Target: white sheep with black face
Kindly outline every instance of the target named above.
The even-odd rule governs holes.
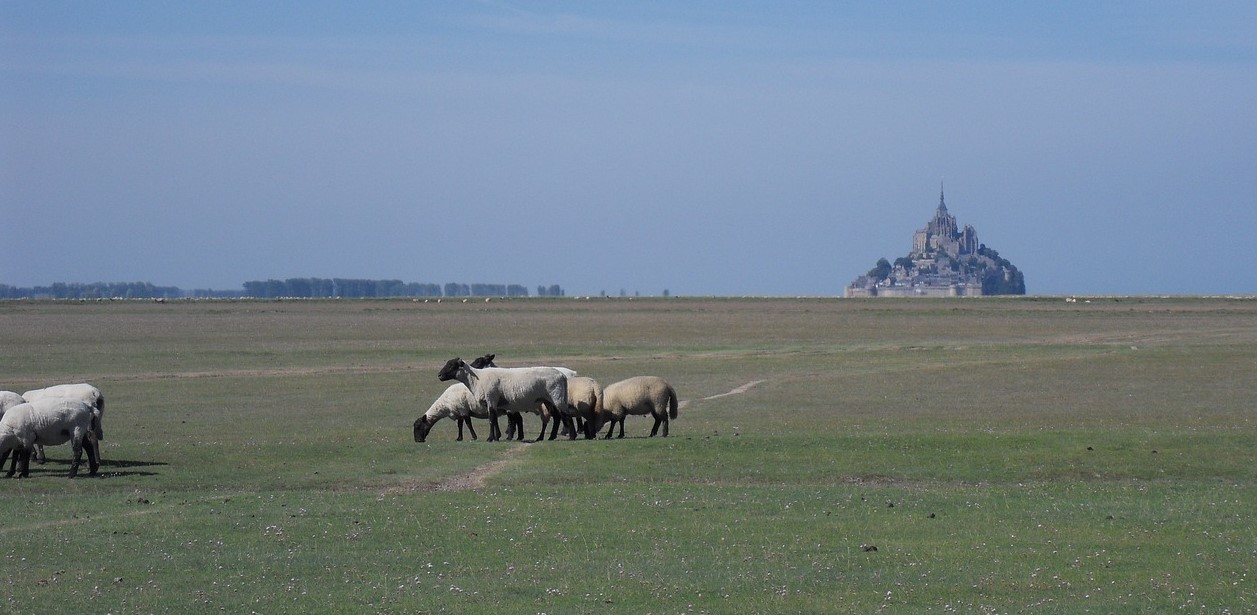
[[[649,436],[654,437],[662,426],[662,436],[667,438],[669,431],[669,420],[678,418],[678,399],[675,390],[665,379],[654,376],[638,376],[605,386],[597,413],[597,424],[593,430],[595,432],[604,424],[611,424],[603,438],[610,438],[617,422],[620,426],[619,437],[624,438],[624,420],[627,415],[652,415],[656,421]]]
[[[556,366],[544,366],[558,371],[566,377],[568,390],[568,405],[560,409],[559,415],[554,415],[541,403],[534,411],[542,420],[542,434],[537,437],[541,440],[551,418],[555,421],[551,429],[550,440],[556,439],[561,423],[563,427],[563,434],[574,440],[578,430],[585,431],[587,439],[592,439],[594,434],[590,432],[592,425],[586,421],[593,416],[597,398],[602,392],[596,381],[578,375],[576,371],[566,367]],[[472,362],[471,366],[476,368],[489,367],[498,367],[494,362],[496,354],[487,354]],[[522,416],[518,414],[508,415],[512,421],[517,421],[522,440]],[[506,433],[509,440],[515,427],[513,423]],[[573,418],[579,425],[573,425]]]
[[[438,379],[442,381],[458,380],[468,388],[478,404],[486,408],[491,422],[489,441],[501,440],[501,432],[497,418],[499,414],[508,413],[536,412],[539,403],[552,415],[557,416],[567,405],[567,379],[561,372],[552,368],[489,368],[477,369],[456,357],[448,361],[438,373]]]
[[[424,442],[433,425],[442,418],[454,418],[458,425],[458,436],[456,441],[463,441],[463,426],[465,421],[472,439],[477,439],[477,435],[471,425],[470,417],[488,419],[488,409],[479,404],[466,386],[460,382],[449,386],[414,423],[414,442]]]
[[[73,457],[69,473],[69,478],[74,478],[78,472],[82,454],[86,448],[91,475],[95,475],[99,467],[95,455],[94,408],[82,400],[70,398],[45,397],[9,408],[0,419],[0,465],[11,452],[16,456],[8,474],[11,478],[20,465],[20,476],[29,477],[29,461],[31,453],[36,445],[54,446],[69,442],[73,450]]]

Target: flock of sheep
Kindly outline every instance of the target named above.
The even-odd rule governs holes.
[[[617,382],[602,388],[597,381],[562,367],[499,368],[493,362],[496,355],[490,354],[476,359],[470,364],[458,358],[449,360],[437,374],[440,381],[454,381],[413,424],[415,442],[424,442],[433,425],[442,418],[454,418],[458,424],[458,441],[463,440],[463,426],[467,426],[472,439],[478,439],[470,421],[472,417],[490,420],[489,442],[503,438],[498,419],[503,414],[509,419],[506,439],[523,439],[523,413],[533,413],[540,416],[542,425],[536,441],[542,440],[552,419],[550,439],[557,437],[561,423],[570,440],[580,433],[592,440],[603,425],[609,425],[604,438],[610,438],[618,422],[620,439],[624,437],[624,423],[626,415],[651,415],[655,420],[650,436],[668,436],[669,421],[678,417],[678,398],[674,389],[663,377],[639,376]]]
[[[523,439],[523,413],[539,414],[543,425],[536,441],[542,440],[550,426],[550,439],[556,439],[561,424],[570,439],[576,439],[578,432],[593,440],[603,425],[609,425],[604,438],[611,438],[618,423],[620,439],[624,437],[624,422],[627,415],[651,415],[655,421],[650,436],[669,436],[669,421],[678,417],[678,397],[673,387],[663,378],[642,375],[613,383],[604,389],[592,378],[580,376],[570,369],[558,367],[499,368],[493,362],[495,354],[478,358],[469,364],[457,358],[448,361],[438,374],[440,381],[455,381],[414,423],[414,441],[424,442],[433,425],[442,418],[454,418],[458,424],[458,441],[463,440],[463,426],[467,427],[473,440],[477,438],[470,418],[489,419],[490,427],[489,442],[503,438],[498,419],[504,414],[509,421],[505,439]],[[99,441],[103,440],[104,396],[97,387],[86,383],[56,385],[23,393],[0,391],[0,469],[12,453],[13,457],[7,476],[28,477],[31,457],[44,463],[43,447],[69,443],[74,453],[68,476],[76,477],[84,450],[93,476],[100,466]]]
[[[0,468],[12,452],[14,458],[6,476],[12,477],[19,468],[21,477],[29,477],[29,463],[33,454],[39,464],[45,461],[43,447],[70,443],[73,450],[73,458],[69,473],[70,478],[77,476],[83,451],[86,450],[91,474],[96,475],[100,462],[98,442],[104,439],[102,423],[104,411],[104,397],[96,387],[85,383],[59,385],[28,391],[20,395],[9,391],[0,391]]]

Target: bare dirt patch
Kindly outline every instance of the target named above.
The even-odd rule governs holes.
[[[483,489],[486,485],[489,478],[499,473],[509,466],[517,462],[517,459],[531,444],[521,443],[510,446],[502,458],[479,466],[469,474],[453,477],[437,483],[431,490],[436,491],[459,491]]]
[[[518,458],[532,443],[521,442],[511,444],[502,457],[479,466],[469,473],[455,476],[434,483],[417,481],[410,481],[384,489],[381,495],[392,495],[422,492],[441,492],[477,490],[485,488],[489,479],[513,464],[518,462]]]

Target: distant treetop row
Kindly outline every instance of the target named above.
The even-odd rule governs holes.
[[[50,285],[24,288],[0,284],[0,299],[42,298],[57,299],[103,299],[114,298],[137,299],[160,298],[164,299],[183,298],[351,298],[499,296],[522,297],[530,296],[529,288],[521,285],[447,283],[443,285],[428,283],[406,283],[399,280],[292,278],[284,280],[248,281],[241,290],[220,290],[198,289],[189,291],[169,286],[158,286],[145,282],[123,283],[55,283]],[[563,289],[556,284],[536,287],[536,296],[547,297],[565,296]]]

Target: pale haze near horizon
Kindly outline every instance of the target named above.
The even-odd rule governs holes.
[[[0,266],[0,285],[35,286],[57,282],[142,281],[185,288],[238,289],[244,281],[314,276],[563,287],[568,294],[835,295],[882,257],[903,257],[937,205],[942,184],[950,213],[1022,271],[1031,294],[1257,294],[1252,248],[1257,222],[1257,4],[1233,3],[671,3],[507,2],[412,3],[0,2],[0,219],[10,239]]]

